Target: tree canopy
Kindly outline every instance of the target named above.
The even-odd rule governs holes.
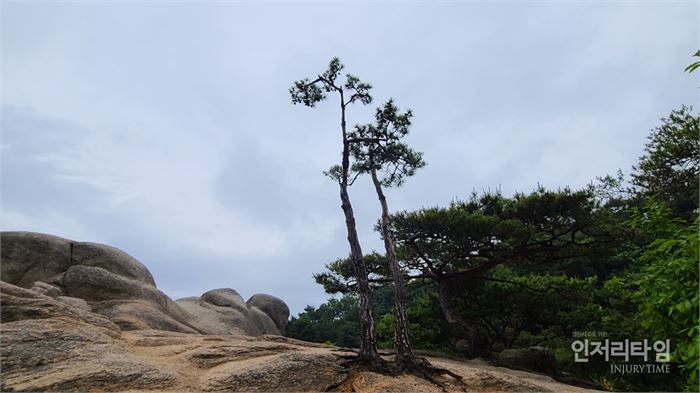
[[[677,110],[673,110],[668,117],[662,119],[662,124],[651,131],[645,147],[645,151],[636,164],[632,176],[633,182],[645,196],[653,196],[667,204],[676,215],[682,216],[691,221],[697,212],[698,206],[698,184],[700,173],[700,115],[692,114],[692,107],[684,106]]]

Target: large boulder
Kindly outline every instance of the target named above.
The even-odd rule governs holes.
[[[284,301],[276,297],[266,294],[254,294],[247,302],[248,307],[254,307],[262,311],[270,317],[280,332],[286,331],[290,313],[288,306],[284,302]]]
[[[248,307],[245,301],[238,292],[230,288],[221,288],[219,289],[215,289],[208,291],[201,295],[202,301],[216,306],[225,307],[229,307],[239,311],[240,312],[246,314]]]
[[[114,247],[100,244],[82,242],[84,243],[74,243],[72,257],[76,264],[102,268],[119,276],[133,280],[151,286],[155,287],[156,285],[153,277],[149,270],[140,262],[126,253]]]
[[[0,272],[2,280],[11,283],[24,287],[31,287],[33,283],[38,282],[62,286],[63,275],[73,266],[77,265],[101,268],[120,277],[135,281],[148,286],[155,287],[155,282],[151,274],[144,265],[126,253],[114,247],[93,243],[78,242],[51,235],[29,232],[1,232],[0,237],[1,246],[0,253],[2,264]]]
[[[215,335],[236,334],[247,335],[248,315],[244,315],[235,309],[213,305],[204,301],[199,297],[191,297],[187,298],[176,300],[176,304],[192,316],[193,325],[202,333]]]
[[[283,335],[289,316],[289,310],[286,304],[281,300],[272,296],[259,294],[253,296],[246,302],[237,291],[229,288],[221,288],[208,291],[203,294],[199,298],[195,297],[180,299],[176,301],[179,306],[194,316],[193,323],[199,330],[208,334],[234,334],[238,332],[253,336],[257,336],[265,334]]]
[[[0,276],[3,281],[27,288],[31,287],[33,283],[39,281],[47,283],[60,282],[64,273],[73,263],[71,256],[73,242],[59,237],[45,234],[29,232],[2,232],[0,236],[0,258],[2,262],[0,266]]]
[[[63,279],[63,286],[67,294],[70,296],[82,298],[89,301],[96,301],[136,299],[142,299],[159,306],[164,307],[168,301],[168,297],[154,286],[144,284],[140,282],[118,275],[99,267],[76,265],[69,268],[66,272]]]
[[[249,307],[249,313],[250,317],[249,322],[248,331],[250,335],[256,336],[265,334],[282,335],[282,333],[277,327],[269,315],[255,307]]]
[[[50,235],[28,232],[1,232],[0,237],[1,249],[0,277],[4,281],[56,299],[84,310],[96,312],[108,318],[124,330],[155,329],[186,333],[259,335],[268,334],[280,335],[284,333],[289,315],[289,310],[282,300],[269,295],[257,294],[246,302],[235,290],[228,288],[215,289],[204,293],[201,297],[185,299],[175,302],[156,287],[154,278],[145,265],[121,250],[107,245],[74,241]]]
[[[91,303],[93,310],[108,317],[125,330],[150,329],[168,330],[189,333],[195,333],[200,332],[190,324],[191,317],[177,306],[170,298],[154,286],[137,279],[133,279],[134,275],[123,276],[109,271],[102,267],[79,265],[74,265],[67,270],[63,278],[63,287],[67,295],[85,300]],[[146,278],[151,277],[149,272]],[[102,266],[110,266],[108,263]]]

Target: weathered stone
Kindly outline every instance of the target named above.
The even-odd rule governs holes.
[[[64,289],[69,296],[78,297],[90,301],[116,300],[119,299],[143,299],[158,305],[165,307],[167,300],[167,296],[151,285],[146,285],[138,281],[126,278],[110,272],[104,268],[80,265],[76,265],[69,268],[66,273],[63,280]]]
[[[66,317],[82,321],[98,327],[104,328],[115,331],[120,331],[119,327],[103,316],[89,312],[81,308],[70,305],[47,296],[39,294],[33,291],[0,281],[0,319],[3,324],[22,320],[43,319],[59,317]]]
[[[179,299],[175,303],[192,316],[188,321],[201,332],[207,334],[247,334],[248,324],[248,320],[247,316],[242,315],[238,310],[227,307],[216,306],[205,302],[198,297],[189,297],[191,298]]]
[[[208,291],[201,295],[201,299],[206,302],[217,306],[234,308],[245,315],[247,312],[248,307],[245,301],[238,292],[230,288],[221,288]]]
[[[1,232],[0,237],[0,258],[2,262],[0,266],[0,275],[3,281],[16,285],[28,288],[36,281],[40,281],[48,283],[53,283],[60,280],[63,274],[73,263],[71,259],[71,241],[53,235],[29,232]]]
[[[133,280],[155,287],[155,282],[153,277],[147,268],[140,262],[126,253],[114,247],[100,244],[84,242],[74,243],[72,257],[76,264],[87,266],[99,267],[104,269],[119,276]]]
[[[347,379],[340,387],[339,391],[359,392],[368,393],[392,393],[415,392],[444,392],[440,387],[425,380],[409,375],[402,375],[394,378],[384,375],[372,372],[358,372]]]
[[[497,354],[494,363],[496,365],[515,369],[535,371],[544,373],[550,375],[556,375],[558,371],[556,360],[552,352],[545,347],[537,346],[526,348],[518,348],[505,350]]]
[[[3,361],[1,391],[87,391],[104,390],[111,391],[131,388],[166,387],[171,386],[175,380],[173,375],[162,371],[138,358],[128,351],[126,342],[119,338],[112,337],[109,330],[74,319],[54,318],[37,320],[26,320],[0,324],[0,349]]]
[[[117,275],[99,267],[76,265],[68,269],[64,277],[64,286],[67,293],[72,296],[81,298],[93,303],[93,310],[110,318],[123,329],[129,330],[151,328],[190,333],[196,333],[201,332],[187,323],[191,316],[186,313],[166,295],[151,285]]]
[[[200,298],[194,297],[180,299],[176,302],[181,308],[194,317],[189,319],[194,327],[201,332],[211,334],[245,334],[256,336],[267,334],[281,335],[282,331],[268,314],[251,304],[267,305],[267,309],[275,311],[280,324],[286,327],[288,308],[281,300],[268,295],[255,295],[253,301],[246,303],[236,290],[228,288],[222,288],[205,292]],[[282,317],[284,310],[287,310],[286,316]]]
[[[219,366],[204,375],[204,391],[235,391],[258,392],[299,392],[303,391],[322,392],[340,383],[344,380],[347,371],[337,363],[337,357],[330,354],[301,354],[295,353],[273,357],[257,357],[254,362],[250,360],[244,363],[232,362]]]
[[[30,289],[35,292],[49,296],[54,298],[63,295],[62,289],[54,285],[46,283],[41,281],[38,281],[33,283]]]
[[[271,318],[265,313],[261,310],[255,307],[250,307],[249,310],[250,315],[249,334],[256,336],[266,334],[270,334],[281,335],[281,333]]]
[[[59,296],[55,298],[55,299],[69,305],[88,311],[92,311],[92,309],[90,305],[84,300],[79,298],[67,296]]]
[[[271,295],[265,294],[254,294],[247,302],[248,307],[255,307],[267,314],[272,319],[280,333],[284,333],[288,323],[290,312],[288,307],[284,301]]]
[[[201,368],[210,368],[225,363],[235,361],[240,361],[259,357],[277,355],[281,353],[298,350],[296,346],[273,343],[264,341],[248,346],[209,346],[197,348],[187,353],[187,359]]]
[[[152,329],[163,330],[186,333],[199,333],[199,331],[178,321],[162,311],[152,303],[142,300],[130,300],[128,301],[110,301],[93,303],[94,311],[105,316],[119,326],[123,330],[133,330]]]

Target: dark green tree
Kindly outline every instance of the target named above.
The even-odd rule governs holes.
[[[438,297],[443,313],[458,335],[467,340],[470,348],[466,351],[472,356],[488,356],[488,341],[478,333],[479,320],[462,313],[461,303],[473,285],[492,279],[488,274],[496,267],[507,264],[517,271],[521,269],[542,274],[555,273],[576,277],[601,276],[609,269],[606,257],[596,258],[597,251],[606,243],[613,242],[615,238],[605,226],[606,213],[598,209],[595,201],[589,190],[575,191],[565,190],[555,192],[541,189],[528,195],[518,193],[512,198],[505,198],[498,194],[488,194],[472,198],[469,202],[456,203],[445,209],[435,208],[396,214],[392,221],[397,240],[402,245],[409,268],[421,271],[420,276],[429,276],[437,285]]]
[[[344,294],[338,298],[332,297],[318,307],[308,306],[301,313],[291,318],[287,330],[287,336],[301,340],[322,343],[329,343],[338,346],[356,348],[360,346],[359,300],[354,292]],[[380,287],[373,291],[374,314],[379,321],[380,316],[391,314],[393,301],[393,294],[390,287]]]
[[[397,245],[397,254],[407,279],[431,281],[435,284],[441,310],[456,335],[466,340],[469,347],[465,349],[469,356],[489,356],[489,342],[481,333],[479,316],[465,314],[463,303],[468,291],[474,291],[481,282],[495,279],[488,274],[496,267],[507,264],[517,272],[521,269],[540,274],[565,274],[572,277],[596,276],[602,279],[614,268],[615,259],[610,261],[608,253],[599,253],[602,248],[620,241],[619,228],[608,221],[608,212],[599,208],[590,190],[553,192],[541,189],[528,195],[518,194],[510,199],[497,194],[474,195],[468,202],[457,202],[446,208],[429,208],[411,212],[401,212],[391,216],[392,237]],[[326,274],[317,275],[317,281],[330,291],[342,289],[349,281],[337,261]]]
[[[692,113],[692,107],[683,106],[678,110],[673,110],[667,118],[663,118],[660,126],[652,130],[645,148],[645,154],[639,158],[632,174],[632,181],[642,195],[646,197],[654,197],[668,205],[674,214],[691,221],[696,217],[698,206],[698,178],[700,174],[700,116]]]
[[[363,259],[363,255],[357,232],[353,209],[348,193],[350,169],[350,150],[352,143],[347,127],[346,118],[346,113],[348,106],[356,102],[367,104],[372,103],[371,85],[363,82],[357,77],[346,73],[344,83],[338,80],[344,67],[338,58],[332,58],[327,70],[312,80],[307,78],[295,82],[289,90],[293,104],[301,104],[311,107],[326,99],[328,93],[338,94],[340,102],[340,128],[342,139],[341,165],[332,166],[326,174],[338,182],[340,191],[341,207],[344,214],[350,251],[350,256],[357,285],[356,289],[358,294],[360,305],[359,309],[361,332],[361,347],[358,355],[360,359],[372,361],[379,358],[376,346],[376,329],[373,314],[372,295],[368,279],[368,273]]]
[[[421,153],[416,152],[401,141],[408,133],[411,123],[412,111],[401,113],[392,100],[390,100],[375,111],[375,124],[357,125],[351,135],[351,140],[357,141],[351,147],[351,152],[355,160],[353,167],[356,172],[370,174],[381,206],[381,218],[379,227],[383,240],[388,264],[394,289],[394,314],[395,326],[394,343],[397,363],[415,364],[416,359],[411,349],[408,330],[408,323],[406,309],[406,291],[402,270],[398,262],[390,229],[389,207],[382,187],[398,187],[419,168],[425,165]]]
[[[287,336],[298,339],[307,341],[332,344],[344,347],[359,347],[361,343],[359,335],[360,328],[358,319],[359,307],[357,297],[353,294],[346,294],[338,299],[332,298],[317,308],[308,305],[303,311],[291,319],[287,329]]]

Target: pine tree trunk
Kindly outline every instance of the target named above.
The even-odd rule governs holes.
[[[347,139],[345,115],[345,105],[344,96],[341,89],[341,125],[343,137],[342,170],[340,181],[340,190],[341,206],[345,217],[347,232],[347,237],[350,247],[350,256],[357,284],[357,291],[359,299],[359,312],[361,331],[361,344],[359,358],[365,360],[374,360],[379,358],[376,341],[376,328],[373,313],[373,302],[367,269],[364,260],[357,232],[353,209],[350,200],[348,192],[349,154],[350,145]]]
[[[393,241],[389,231],[389,218],[388,205],[379,180],[377,176],[376,170],[372,170],[371,174],[375,189],[382,208],[381,227],[382,234],[384,241],[386,256],[392,276],[394,289],[395,311],[395,336],[394,341],[397,360],[413,360],[414,358],[410,345],[408,333],[408,323],[406,313],[406,296],[403,276],[394,251]]]
[[[378,357],[376,345],[376,329],[373,314],[373,304],[371,291],[369,283],[368,275],[357,233],[355,220],[347,189],[341,187],[340,195],[348,233],[347,238],[350,245],[350,255],[357,283],[357,289],[359,300],[361,335],[361,345],[359,357],[365,359],[374,359]]]
[[[468,357],[487,356],[489,352],[487,344],[483,337],[479,334],[477,325],[473,321],[465,320],[459,306],[455,301],[455,296],[459,296],[462,290],[464,290],[467,282],[470,278],[458,275],[453,277],[447,276],[438,277],[436,281],[438,288],[438,298],[441,309],[446,320],[457,336],[467,340],[468,344]]]

